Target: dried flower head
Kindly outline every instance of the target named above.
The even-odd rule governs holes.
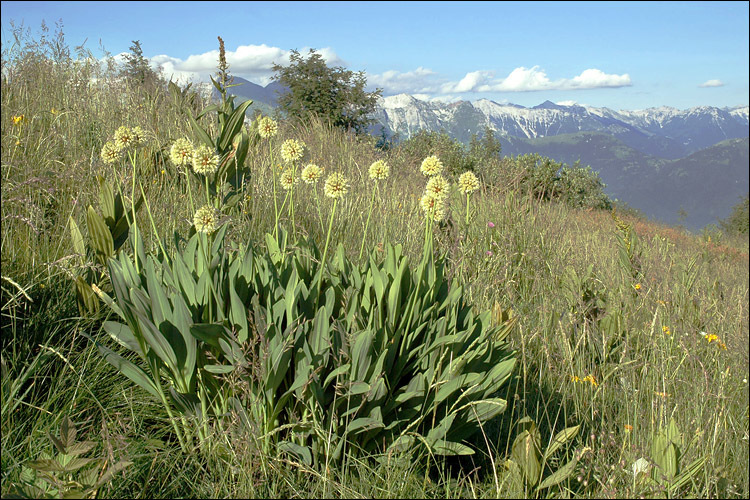
[[[347,179],[339,172],[335,172],[326,179],[324,190],[325,195],[331,198],[338,199],[342,197],[347,192],[349,187]]]
[[[109,164],[115,162],[119,159],[121,155],[121,151],[117,148],[114,142],[108,140],[104,145],[101,151],[101,156],[104,162]]]
[[[420,200],[420,205],[426,216],[431,218],[437,222],[441,221],[445,216],[445,211],[444,200],[435,196],[430,193],[425,193]]]
[[[216,230],[219,220],[219,215],[214,207],[207,205],[205,205],[196,211],[193,221],[196,231],[206,233],[211,233]]]
[[[439,175],[435,175],[429,179],[426,188],[426,192],[431,194],[437,198],[442,200],[447,197],[450,184],[443,176]]]
[[[468,194],[479,189],[479,181],[473,172],[467,171],[462,174],[459,178],[458,183],[459,190],[464,194]]]
[[[265,116],[259,120],[258,125],[258,130],[261,137],[265,139],[270,138],[276,136],[278,131],[278,127],[277,122],[269,117]]]
[[[208,175],[215,173],[218,168],[219,162],[219,158],[212,149],[205,145],[201,145],[194,151],[192,161],[194,171],[199,174]]]
[[[114,139],[115,145],[120,151],[124,151],[136,144],[134,136],[132,130],[128,127],[124,126],[120,126],[114,133]]]
[[[386,162],[382,160],[379,160],[371,164],[369,168],[369,175],[371,179],[378,180],[382,180],[386,179],[389,175],[390,168]]]
[[[292,188],[295,183],[297,179],[295,178],[294,173],[291,169],[287,169],[282,172],[280,179],[280,184],[283,189],[288,190]]]
[[[170,158],[173,164],[177,166],[186,166],[192,162],[193,152],[193,145],[187,138],[180,138],[175,141],[170,150]]]
[[[323,170],[322,168],[314,164],[310,163],[303,169],[301,173],[301,177],[305,183],[310,184],[314,183],[322,176]]]
[[[290,163],[296,162],[301,159],[304,153],[304,149],[305,147],[304,143],[295,139],[289,139],[283,143],[281,147],[281,155],[285,162]]]
[[[428,176],[432,176],[441,173],[443,169],[443,165],[437,156],[432,155],[424,159],[421,165],[421,171],[424,175]]]

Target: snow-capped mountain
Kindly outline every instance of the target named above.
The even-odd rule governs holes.
[[[387,135],[399,134],[404,139],[423,129],[442,130],[462,141],[467,141],[473,133],[482,133],[487,126],[500,135],[529,139],[581,132],[600,132],[609,134],[621,140],[629,146],[646,153],[666,158],[676,159],[726,139],[748,137],[748,106],[725,109],[703,106],[682,110],[666,106],[632,111],[574,105],[555,104],[549,101],[530,108],[512,104],[501,104],[484,99],[475,102],[461,101],[453,103],[426,102],[405,94],[380,98],[374,117],[377,123],[373,130],[384,128]]]

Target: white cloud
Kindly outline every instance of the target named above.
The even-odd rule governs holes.
[[[711,79],[698,86],[702,88],[719,87],[726,85],[721,81],[717,79]]]
[[[385,95],[404,93],[416,94],[421,93],[432,94],[438,90],[438,85],[432,82],[436,73],[429,69],[419,66],[416,70],[402,73],[394,70],[390,70],[380,74],[370,74],[366,75],[369,87],[374,87],[383,88]]]
[[[530,68],[520,67],[513,70],[505,79],[492,82],[478,87],[476,91],[483,92],[499,91],[508,92],[521,92],[547,90],[571,90],[631,86],[631,81],[628,74],[618,75],[605,73],[598,69],[586,69],[579,75],[569,79],[550,80],[546,73],[537,66]]]
[[[289,64],[291,51],[284,50],[277,47],[271,47],[263,45],[241,45],[235,51],[227,50],[226,57],[230,73],[262,85],[268,85],[274,75],[272,68],[274,63],[284,66]],[[209,75],[215,73],[218,63],[219,53],[218,49],[203,53],[191,55],[184,60],[163,54],[154,56],[149,59],[150,65],[155,68],[161,67],[164,71],[164,77],[182,81],[209,81]],[[331,48],[315,49],[329,66],[341,66],[345,64]],[[113,56],[117,64],[123,64],[125,53]],[[298,51],[306,59],[310,49],[306,47]]]
[[[452,92],[458,93],[465,92],[472,92],[477,91],[477,89],[490,80],[494,75],[494,73],[489,71],[475,71],[466,74],[463,79],[456,83],[451,82],[444,84],[441,88],[442,91],[447,93]]]
[[[561,106],[574,106],[578,104],[576,101],[572,100],[565,100],[561,101],[554,103]]]

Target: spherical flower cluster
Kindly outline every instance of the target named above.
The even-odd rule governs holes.
[[[336,172],[328,177],[325,183],[324,190],[325,195],[331,198],[338,199],[342,197],[347,192],[349,187],[347,179],[340,173]]]
[[[146,142],[146,134],[144,130],[140,126],[136,126],[131,130],[132,136],[133,145],[135,146],[140,145]]]
[[[110,141],[105,143],[101,151],[101,156],[104,162],[109,164],[115,162],[119,159],[121,155],[121,151],[117,148],[114,142]]]
[[[292,163],[301,159],[304,153],[305,146],[303,142],[293,139],[289,139],[282,144],[281,149],[281,155],[285,162]]]
[[[442,175],[436,175],[431,177],[426,186],[426,192],[441,200],[447,197],[450,184]]]
[[[441,173],[443,169],[443,165],[437,156],[432,155],[424,159],[421,165],[421,171],[424,175],[428,176],[432,176]]]
[[[382,160],[379,160],[371,164],[369,168],[369,175],[371,179],[378,180],[382,180],[386,179],[389,175],[390,168],[386,162]]]
[[[115,145],[118,149],[118,150],[123,151],[135,145],[136,145],[136,140],[131,129],[125,126],[121,126],[115,131],[114,135],[114,139]]]
[[[260,119],[258,123],[258,130],[261,137],[265,139],[272,137],[276,135],[278,131],[278,127],[277,122],[269,117],[265,116]]]
[[[464,194],[468,194],[479,189],[479,181],[473,172],[469,171],[462,173],[458,181],[459,190]]]
[[[219,215],[214,207],[206,205],[197,210],[194,216],[193,221],[196,231],[206,233],[212,233],[217,227],[219,220]]]
[[[444,199],[437,197],[430,193],[425,193],[420,200],[420,206],[427,216],[438,222],[445,218],[445,210]]]
[[[310,184],[314,183],[322,176],[323,170],[322,168],[316,165],[311,163],[304,168],[301,173],[301,177],[305,183]]]
[[[212,149],[205,145],[201,145],[194,151],[192,159],[193,168],[196,173],[205,175],[207,176],[216,172],[219,164],[219,158]]]
[[[280,184],[283,189],[288,190],[292,188],[296,181],[294,173],[291,169],[287,169],[282,172],[280,179]]]
[[[175,141],[170,150],[170,159],[175,166],[184,166],[188,165],[192,162],[193,152],[193,145],[187,138],[180,138]]]

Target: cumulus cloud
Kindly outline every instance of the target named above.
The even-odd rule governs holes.
[[[389,71],[376,75],[368,75],[368,82],[374,87],[384,88],[384,95],[403,93],[418,94],[442,94],[444,100],[448,94],[500,92],[520,92],[562,90],[577,90],[603,88],[614,88],[632,85],[629,74],[608,74],[598,69],[587,69],[577,76],[552,81],[540,66],[534,66],[530,68],[522,67],[515,68],[504,78],[497,79],[493,71],[478,70],[466,73],[464,77],[458,81],[442,81],[435,72],[421,67],[414,71],[406,72]]]
[[[272,68],[275,63],[284,66],[289,64],[291,51],[263,45],[246,45],[238,46],[236,50],[227,50],[225,54],[229,68],[231,74],[247,79],[262,85],[268,85],[274,75]],[[219,50],[213,50],[204,53],[190,55],[184,60],[164,54],[153,56],[148,60],[152,68],[162,68],[165,77],[180,81],[209,81],[209,75],[215,73],[218,62]],[[315,49],[329,66],[341,66],[346,65],[330,47]],[[112,56],[119,66],[124,62],[125,53]],[[299,50],[300,54],[306,58],[310,49],[306,47]]]
[[[383,88],[385,95],[404,93],[417,94],[422,93],[431,94],[437,91],[438,85],[432,81],[436,73],[429,69],[420,66],[416,70],[407,72],[399,72],[394,70],[390,70],[380,74],[367,74],[368,86],[373,87]]]
[[[483,92],[497,91],[510,92],[522,92],[548,90],[571,90],[603,88],[614,88],[632,85],[628,74],[619,75],[613,74],[607,74],[598,69],[586,69],[579,75],[568,79],[550,80],[545,71],[536,66],[530,68],[520,67],[515,69],[504,79],[494,81],[478,87],[476,91]]]
[[[717,79],[711,79],[698,86],[702,88],[719,87],[726,85],[721,81]]]

